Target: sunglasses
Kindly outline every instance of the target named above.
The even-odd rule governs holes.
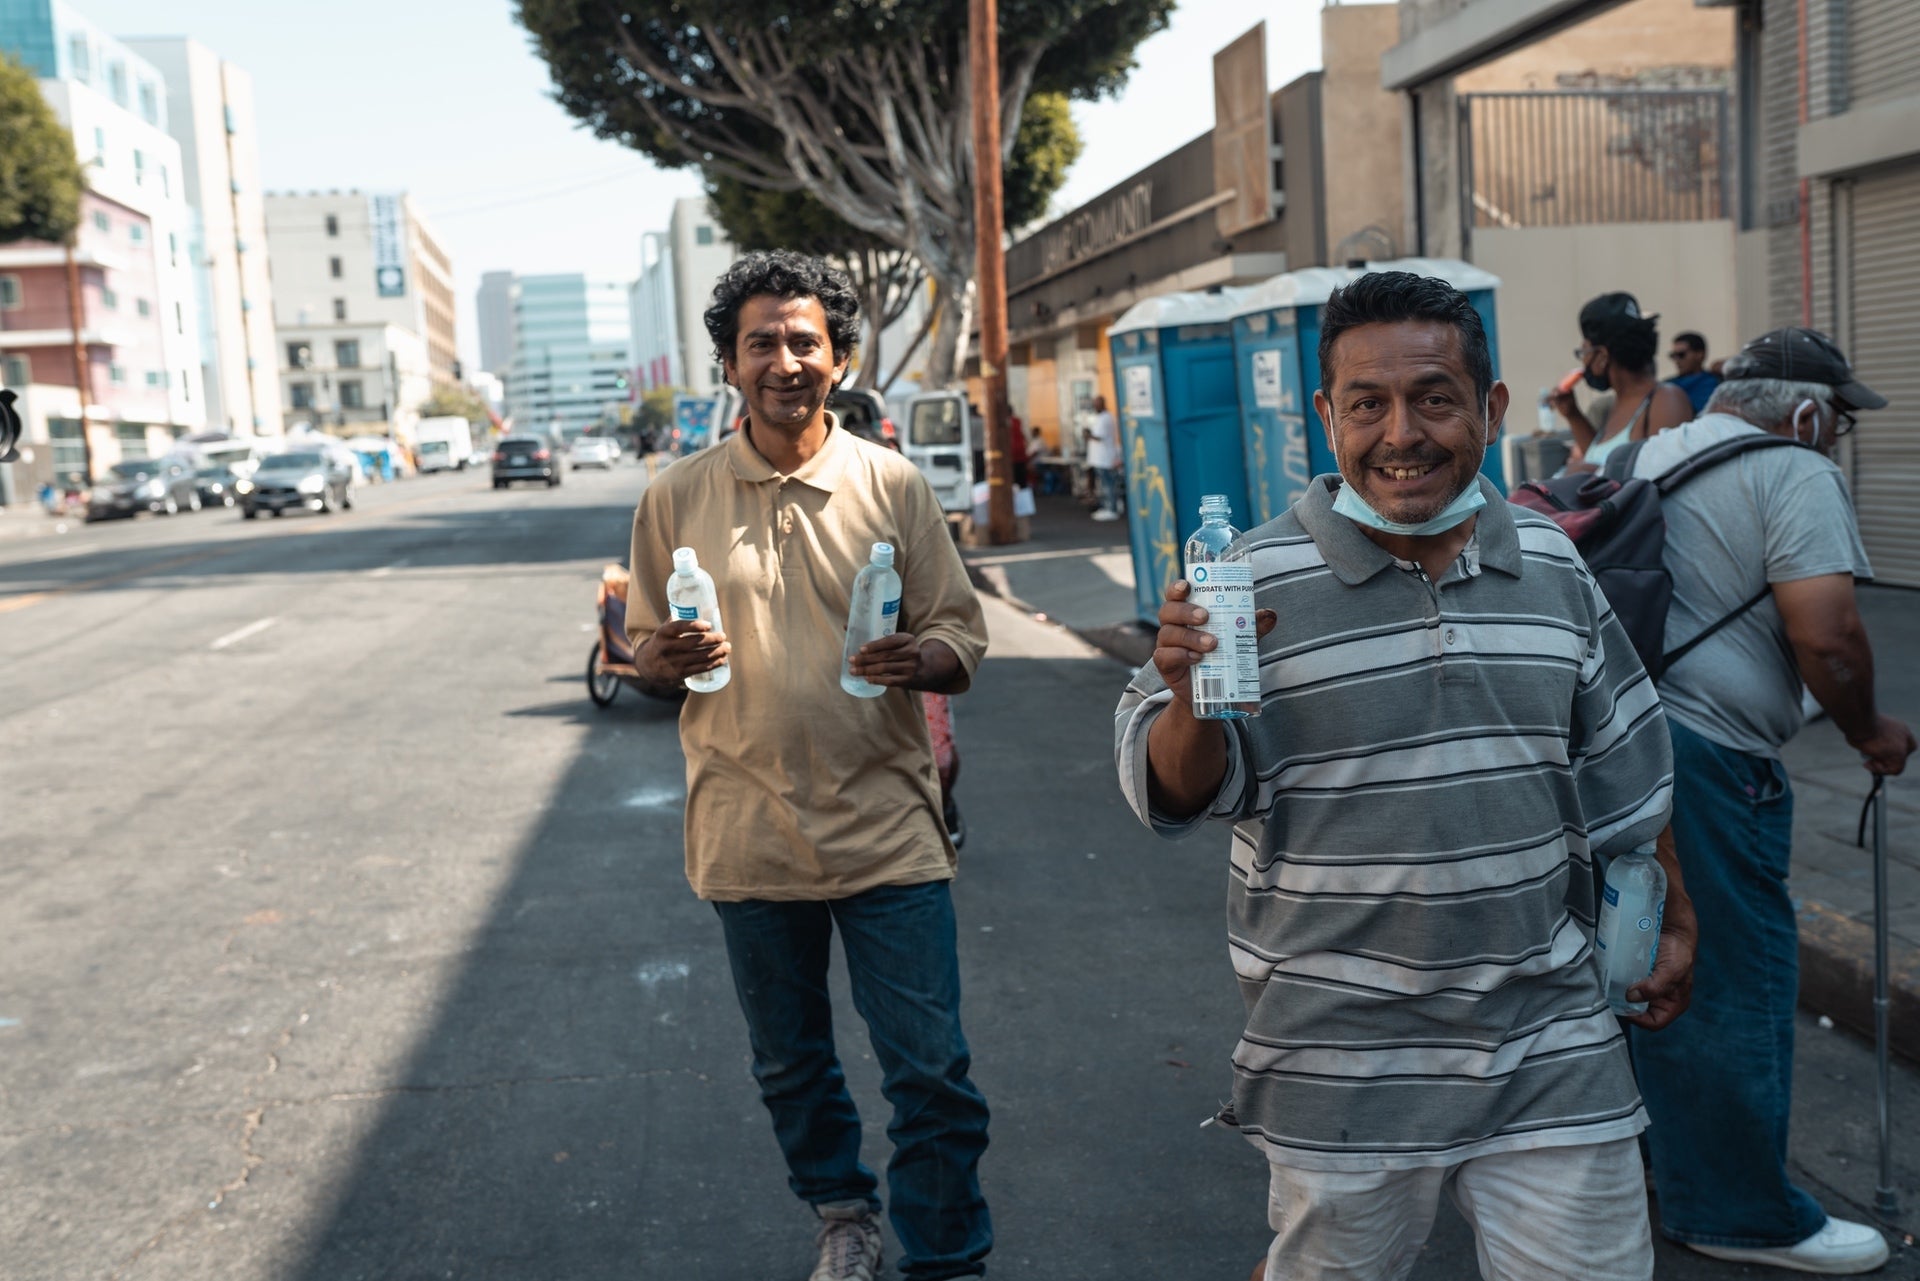
[[[1836,438],[1843,437],[1851,433],[1857,425],[1857,421],[1853,413],[1847,410],[1836,407],[1836,424],[1834,434]]]

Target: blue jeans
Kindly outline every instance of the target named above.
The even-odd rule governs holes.
[[[881,887],[831,902],[715,902],[753,1052],[753,1070],[789,1168],[791,1190],[813,1206],[861,1199],[878,1209],[876,1176],[860,1160],[861,1123],[836,1054],[827,981],[832,933],[838,924],[855,1008],[866,1023],[893,1115],[887,1132],[895,1148],[888,1166],[889,1216],[905,1255],[899,1271],[911,1281],[932,1281],[981,1273],[992,1242],[991,1222],[976,1170],[987,1144],[988,1108],[968,1076],[970,1056],[959,1019],[960,986],[950,882]]]
[[[1117,512],[1120,510],[1121,487],[1121,471],[1117,468],[1101,468],[1096,470],[1101,508]]]
[[[1675,766],[1673,832],[1688,891],[1698,916],[1700,940],[1690,1009],[1664,1031],[1629,1030],[1633,1059],[1652,1125],[1647,1133],[1664,1233],[1679,1241],[1739,1248],[1791,1246],[1820,1230],[1827,1216],[1816,1200],[1792,1182],[1786,1170],[1797,984],[1797,927],[1787,885],[1792,827],[1792,794],[1783,764],[1721,746],[1669,719]]]

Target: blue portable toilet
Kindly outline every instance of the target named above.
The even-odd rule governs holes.
[[[1180,575],[1182,539],[1198,525],[1201,496],[1216,493],[1228,495],[1236,527],[1247,529],[1250,513],[1231,320],[1246,290],[1232,288],[1209,293],[1179,293],[1150,298],[1129,309],[1109,328],[1127,487],[1128,517],[1138,616],[1149,623],[1156,619],[1166,585]]]
[[[1283,274],[1247,290],[1231,322],[1239,386],[1252,525],[1262,524],[1285,511],[1301,496],[1313,475],[1337,469],[1311,400],[1318,383],[1317,351],[1319,310],[1334,289],[1360,273],[1347,268],[1307,268]]]
[[[1249,482],[1255,525],[1278,515],[1300,496],[1311,476],[1337,471],[1337,464],[1311,401],[1322,381],[1318,355],[1321,310],[1334,289],[1369,271],[1404,270],[1445,280],[1466,294],[1485,325],[1498,378],[1498,346],[1494,315],[1494,292],[1500,280],[1482,269],[1458,260],[1408,258],[1369,263],[1363,268],[1309,268],[1287,273],[1247,290],[1233,320],[1238,380],[1241,389]],[[1480,470],[1505,492],[1504,471],[1499,449],[1489,449]]]

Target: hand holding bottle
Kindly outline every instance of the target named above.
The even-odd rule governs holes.
[[[1191,680],[1193,668],[1218,645],[1216,638],[1204,629],[1209,614],[1205,609],[1190,602],[1191,586],[1184,578],[1169,584],[1158,615],[1159,624],[1152,661],[1161,679],[1175,695],[1175,705],[1191,712]],[[1254,616],[1256,637],[1265,638],[1277,624],[1277,615],[1270,609],[1257,609]]]

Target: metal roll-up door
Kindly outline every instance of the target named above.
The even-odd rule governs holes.
[[[1862,413],[1855,438],[1852,484],[1862,535],[1878,582],[1920,588],[1920,164],[1912,164],[1858,180],[1852,196],[1852,350],[1848,352],[1860,379],[1890,400],[1887,409]]]

